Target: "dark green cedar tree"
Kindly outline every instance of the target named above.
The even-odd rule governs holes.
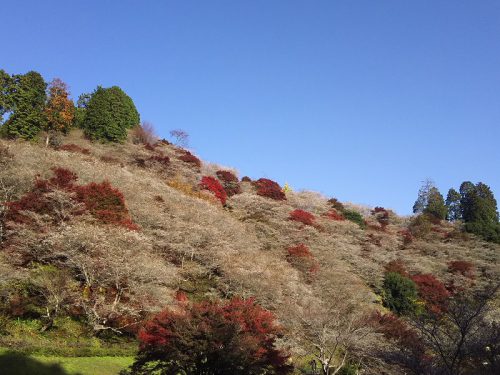
[[[105,142],[123,142],[127,136],[127,130],[134,127],[140,123],[140,116],[132,100],[123,90],[116,86],[109,88],[98,87],[94,92],[88,102],[83,102],[86,107],[85,116],[82,122],[82,127],[87,137],[93,140],[97,140]]]
[[[440,220],[444,220],[446,218],[448,211],[447,207],[446,207],[444,199],[442,195],[436,187],[431,187],[428,194],[427,200],[427,204],[423,212],[436,218]]]
[[[462,219],[461,209],[460,204],[461,196],[459,192],[452,188],[450,188],[447,194],[446,202],[447,210],[448,208],[448,213],[447,220],[452,221],[454,221]]]
[[[13,75],[10,83],[10,87],[6,96],[7,108],[12,113],[3,126],[2,133],[9,137],[14,138],[31,139],[35,138],[40,131],[46,121],[44,111],[46,99],[46,89],[47,85],[42,76],[37,72],[31,71],[23,75]],[[2,80],[6,80],[3,76]]]

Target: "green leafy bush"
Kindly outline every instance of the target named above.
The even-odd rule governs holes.
[[[417,288],[415,282],[408,278],[401,275],[401,274],[394,272],[389,272],[385,274],[383,285],[383,295],[384,305],[392,311],[401,315],[410,314],[416,311],[417,303],[416,305],[417,295]]]
[[[345,219],[349,220],[359,225],[360,228],[364,229],[367,226],[363,217],[359,212],[352,210],[347,210],[347,209],[343,211],[343,215]]]

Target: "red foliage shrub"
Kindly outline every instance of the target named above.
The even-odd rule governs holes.
[[[178,289],[175,295],[175,300],[178,302],[184,303],[189,301],[189,300],[185,292]]]
[[[405,246],[413,242],[414,238],[414,237],[410,230],[406,229],[399,231],[399,234],[401,234],[403,238],[403,243]]]
[[[344,216],[341,214],[336,211],[338,210],[333,209],[329,211],[324,215],[328,218],[335,221],[341,221],[345,220]]]
[[[409,277],[409,274],[403,262],[404,261],[397,259],[399,260],[393,260],[387,263],[384,268],[386,273],[392,272],[397,273],[405,277]]]
[[[425,353],[425,346],[416,332],[412,329],[403,321],[396,316],[390,313],[386,314],[376,311],[370,319],[374,327],[376,332],[383,334],[388,339],[396,341],[400,347],[409,351],[409,355],[416,361],[425,361],[426,358]]]
[[[385,209],[382,207],[375,207],[371,212],[371,213],[376,219],[382,227],[382,229],[386,229],[385,228],[389,223],[389,212]]]
[[[431,274],[418,274],[410,277],[415,283],[417,287],[419,295],[426,304],[426,306],[432,313],[442,313],[446,308],[447,302],[450,295],[444,284]]]
[[[238,182],[238,179],[235,174],[230,171],[220,170],[219,169],[216,173],[217,177],[223,182]]]
[[[302,244],[299,244],[299,245],[287,248],[288,254],[288,256],[292,257],[305,258],[312,258],[313,256],[309,249],[306,245]]]
[[[286,259],[290,264],[306,275],[308,281],[311,282],[316,274],[319,270],[319,264],[312,254],[307,246],[303,244],[298,244],[298,245],[287,248],[287,255]]]
[[[259,180],[252,182],[257,189],[257,194],[266,197],[276,200],[286,200],[286,195],[282,190],[279,184],[269,179],[264,178],[260,178]]]
[[[69,170],[64,168],[57,167],[52,169],[54,176],[49,179],[48,182],[49,185],[56,186],[60,188],[72,188],[79,177],[73,172]],[[36,184],[45,183],[41,181],[43,180],[38,180]]]
[[[291,367],[287,364],[288,356],[275,347],[275,341],[282,333],[281,327],[277,325],[273,314],[256,304],[253,299],[243,300],[238,297],[224,303],[214,302],[186,303],[173,310],[164,310],[144,325],[138,336],[140,342],[139,359],[134,366],[147,368],[150,362],[155,362],[155,369],[163,373],[177,373],[176,362],[180,362],[188,373],[219,373],[221,368],[225,373],[241,373],[241,368],[245,369],[244,373],[262,373],[270,371],[279,374],[290,373]]]
[[[220,170],[216,172],[216,174],[218,178],[222,183],[224,189],[229,197],[236,195],[241,193],[241,187],[240,187],[238,178],[231,172],[229,171]]]
[[[306,211],[300,209],[296,209],[290,213],[289,219],[295,221],[303,223],[305,225],[314,225],[315,217],[314,215]]]
[[[84,203],[87,210],[94,216],[106,224],[114,224],[122,226],[132,230],[139,229],[132,221],[125,203],[123,194],[117,189],[112,187],[108,181],[104,181],[100,183],[91,182],[90,184],[76,187],[77,198],[80,202]]]
[[[33,220],[23,213],[25,211],[35,212],[42,215],[49,215],[53,214],[55,208],[50,200],[45,196],[54,189],[65,190],[71,190],[73,187],[73,183],[77,180],[77,176],[72,172],[63,168],[53,168],[54,176],[47,180],[36,178],[34,186],[32,190],[22,196],[19,200],[5,203],[8,209],[6,215],[6,221],[10,221],[23,224],[31,223]]]
[[[65,151],[75,153],[80,153],[85,155],[89,155],[90,154],[90,150],[85,148],[83,148],[75,144],[66,144],[57,148],[58,151]]]
[[[199,186],[203,189],[211,191],[221,202],[224,206],[226,204],[227,196],[226,192],[223,187],[218,180],[213,177],[209,176],[203,176]]]
[[[179,160],[190,164],[196,167],[197,168],[201,168],[201,162],[199,158],[198,158],[188,151],[184,150],[182,155],[179,158]]]
[[[7,203],[8,210],[7,217],[9,221],[26,224],[32,221],[23,211],[30,211],[55,217],[56,207],[53,206],[53,202],[48,198],[48,194],[56,190],[62,190],[72,195],[68,196],[76,203],[83,203],[85,210],[76,210],[71,213],[74,215],[79,215],[88,212],[104,223],[120,225],[132,230],[139,228],[132,222],[122,193],[117,189],[112,187],[109,182],[105,181],[101,183],[91,183],[87,185],[76,185],[77,175],[71,171],[63,168],[52,168],[54,176],[47,180],[37,178],[33,189],[24,195],[17,201]]]
[[[475,277],[475,268],[473,264],[471,262],[465,261],[455,260],[457,261],[452,261],[448,263],[448,272],[455,274],[461,274],[461,275],[470,279],[474,279]]]
[[[163,167],[166,168],[168,168],[170,164],[170,159],[168,156],[162,155],[154,155],[149,158],[150,161],[157,163]]]

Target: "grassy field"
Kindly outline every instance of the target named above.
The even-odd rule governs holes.
[[[133,357],[76,357],[72,358],[56,357],[34,357],[39,361],[46,364],[51,364],[58,363],[67,373],[72,375],[76,374],[89,375],[97,374],[104,375],[116,375],[121,370],[126,368],[131,365],[133,361]]]
[[[0,367],[2,375],[86,375],[117,375],[119,371],[128,367],[133,361],[133,357],[75,357],[29,356],[17,353],[10,352],[0,349]]]

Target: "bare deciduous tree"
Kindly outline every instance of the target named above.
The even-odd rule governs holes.
[[[327,298],[319,299],[309,304],[301,313],[300,322],[302,334],[305,341],[304,347],[309,348],[310,352],[319,363],[323,375],[335,375],[351,360],[358,359],[374,334],[361,304],[356,303],[355,299],[345,290],[335,288]]]
[[[134,144],[154,145],[158,141],[158,137],[154,128],[153,124],[149,122],[143,122],[142,124],[135,127],[132,131],[132,140]]]
[[[53,325],[54,319],[59,315],[62,308],[66,306],[75,300],[77,293],[78,285],[71,277],[67,271],[51,266],[40,266],[33,271],[30,279],[32,284],[37,288],[37,292],[42,296],[45,302],[45,307],[46,315],[44,316],[46,323],[42,329],[43,332],[48,329]]]
[[[419,334],[425,346],[432,351],[436,369],[440,368],[442,374],[455,375],[470,373],[471,369],[479,365],[483,373],[494,373],[492,369],[498,369],[499,363],[498,342],[491,342],[491,332],[498,331],[499,322],[495,322],[488,318],[488,314],[494,309],[494,301],[497,297],[500,285],[496,284],[479,290],[460,292],[450,299],[447,309],[441,314],[426,313],[414,316],[409,320],[411,324]],[[497,354],[488,359],[488,354],[494,345],[497,345]]]
[[[170,136],[175,140],[175,144],[178,146],[183,147],[188,147],[189,141],[189,134],[185,131],[181,129],[175,129],[170,131]]]

